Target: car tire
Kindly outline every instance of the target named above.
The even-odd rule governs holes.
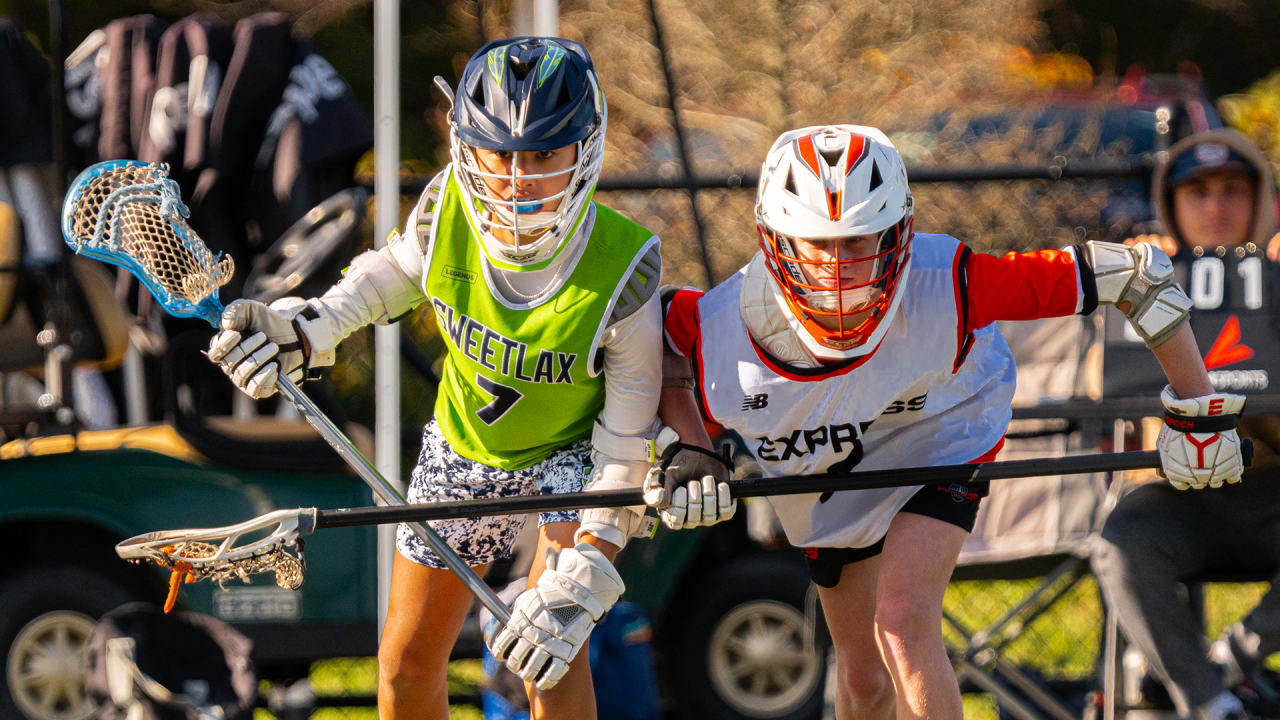
[[[815,720],[821,716],[825,672],[824,649],[813,644],[805,614],[805,601],[810,579],[802,561],[786,555],[758,554],[738,559],[709,571],[671,606],[663,630],[664,675],[675,700],[675,708],[681,717],[702,720]]]
[[[98,573],[73,565],[47,566],[13,575],[0,582],[0,647],[5,651],[4,682],[0,687],[0,716],[5,720],[87,720],[95,710],[84,692],[83,649],[99,618],[108,611],[133,599],[122,585]]]

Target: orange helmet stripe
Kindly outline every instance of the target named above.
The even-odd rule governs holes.
[[[823,178],[818,161],[817,154],[815,149],[812,134],[798,139],[796,141],[799,154],[806,164],[819,179]]]

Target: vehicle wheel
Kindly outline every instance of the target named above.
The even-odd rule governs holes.
[[[821,711],[825,667],[823,648],[813,647],[803,608],[810,577],[802,564],[783,556],[755,555],[733,561],[710,572],[672,607],[663,630],[664,664],[679,713],[690,718],[722,720],[760,719],[781,720],[817,720]]]
[[[133,598],[120,585],[94,572],[73,565],[42,568],[7,578],[0,587],[0,647],[5,649],[5,682],[0,689],[0,715],[7,720],[87,720],[96,710],[84,693],[84,648],[100,616]]]

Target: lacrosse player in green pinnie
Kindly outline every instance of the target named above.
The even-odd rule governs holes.
[[[452,163],[434,178],[409,216],[403,236],[392,235],[385,248],[356,256],[343,280],[317,299],[285,298],[269,306],[242,300],[229,306],[208,354],[248,395],[270,396],[280,367],[293,379],[333,362],[337,343],[365,324],[394,322],[427,302],[449,347],[435,409],[408,492],[410,503],[580,491],[641,486],[654,456],[662,357],[659,241],[656,235],[591,200],[602,164],[607,113],[598,78],[584,46],[556,38],[513,38],[488,43],[466,65],[450,117]],[[594,694],[583,648],[592,627],[625,590],[611,562],[616,553],[644,525],[642,508],[543,513],[529,588],[514,602],[511,625],[485,633],[491,651],[527,683],[533,718],[595,718]],[[472,599],[463,584],[403,525],[399,528],[389,611],[379,655],[379,708],[382,719],[448,716],[446,665]],[[431,523],[461,558],[479,572],[510,551],[524,518],[507,516]]]

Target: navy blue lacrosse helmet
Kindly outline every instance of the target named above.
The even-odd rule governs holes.
[[[543,151],[567,146],[587,138],[600,125],[602,114],[599,89],[592,62],[583,44],[558,38],[517,37],[493,41],[481,48],[468,62],[463,72],[454,107],[454,123],[461,141],[474,148],[515,151]]]
[[[451,153],[468,214],[491,263],[508,270],[528,270],[546,267],[564,249],[587,211],[602,165],[607,112],[598,77],[583,44],[558,38],[518,37],[492,41],[480,49],[466,64],[455,98],[451,120]],[[576,145],[576,162],[565,170],[540,175],[520,174],[525,180],[571,175],[565,190],[543,198],[499,198],[486,186],[485,178],[515,179],[515,162],[510,163],[510,175],[484,171],[476,160],[476,149],[513,153],[550,151]],[[495,229],[507,240],[494,237]]]

